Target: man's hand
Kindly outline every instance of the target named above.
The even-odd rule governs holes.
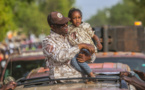
[[[132,70],[137,74],[138,74],[139,77],[144,81],[145,81],[145,73],[137,70]]]
[[[91,56],[87,56],[84,54],[79,54],[77,58],[78,61],[84,63],[82,62],[86,62],[86,61],[91,59]]]
[[[131,73],[127,71],[123,71],[121,72],[120,73],[120,77],[129,76],[130,74]]]
[[[86,44],[82,43],[83,44],[78,44],[78,46],[80,50],[83,49],[88,49],[91,54],[92,54],[96,51],[95,50],[94,46],[90,44]]]

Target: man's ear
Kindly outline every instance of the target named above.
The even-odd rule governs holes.
[[[52,25],[49,26],[53,29],[54,29],[54,26]]]
[[[70,19],[71,24],[72,22],[72,20]]]

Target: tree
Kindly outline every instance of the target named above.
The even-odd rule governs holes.
[[[48,13],[50,13],[52,11],[56,11],[61,12],[66,17],[69,10],[72,6],[75,1],[76,0],[0,0],[0,34],[1,36],[0,41],[1,41],[6,37],[6,33],[10,30],[19,30],[19,28],[23,30],[21,31],[25,33],[28,35],[30,33],[35,33],[33,34],[38,35],[42,33],[47,34],[49,34],[50,29],[48,25],[47,20]]]
[[[49,32],[49,27],[48,27],[46,18],[47,18],[43,13],[39,11],[39,8],[37,4],[33,2],[34,3],[27,4],[29,3],[23,3],[19,2],[17,5],[18,8],[15,14],[16,17],[15,18],[16,22],[18,26],[18,27],[23,29],[23,33],[24,32],[28,35],[30,33],[34,33],[35,35],[39,35],[40,33],[44,33],[48,34]]]
[[[137,18],[136,17],[136,8],[138,7],[135,3],[134,4],[132,0],[123,0],[122,3],[119,3],[110,8],[107,8],[101,11],[97,12],[97,14],[87,21],[93,25],[95,24],[95,20],[96,22],[96,24],[99,23],[98,25],[105,25],[103,24],[114,25],[132,25],[135,23],[133,22],[139,19]],[[106,12],[109,12],[109,16],[108,18]],[[96,27],[97,25],[95,25]]]
[[[103,11],[99,10],[97,14],[91,17],[92,18],[87,21],[86,22],[90,23],[92,27],[100,26],[108,24],[108,18],[106,16],[107,11],[108,13],[108,9],[104,9]]]
[[[136,19],[137,20],[142,22],[145,27],[145,0],[131,0],[136,6],[136,8],[134,10],[134,16]]]
[[[6,0],[0,0],[0,41],[1,41],[6,37],[6,33],[10,30],[14,30],[15,26],[16,27],[15,23],[13,23],[13,17],[14,17],[11,7],[12,7],[14,2],[12,1],[14,0],[8,0],[10,1]]]
[[[110,11],[111,15],[111,17],[109,19],[109,23],[112,25],[133,25],[135,20],[136,20],[134,16],[134,10],[135,6],[132,2],[128,1],[124,1],[123,3],[120,3],[112,7]]]
[[[44,1],[39,1],[40,5],[40,12],[41,10],[44,14],[45,12],[45,15],[48,15],[50,12],[55,11],[61,12],[64,16],[67,16],[68,15],[68,11],[69,11],[71,7],[72,9],[74,2],[75,4],[75,0],[42,0]]]

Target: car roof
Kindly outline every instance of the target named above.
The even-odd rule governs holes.
[[[41,59],[45,59],[44,55],[43,54],[42,49],[37,49],[39,50],[34,50],[24,51],[19,54],[14,54],[9,57],[9,60],[14,61],[21,61],[26,60],[24,61],[28,60],[32,60],[30,61],[34,60],[38,59],[36,60]]]
[[[10,56],[10,58],[12,61],[25,60],[35,60],[36,58],[39,59],[45,59],[45,55],[44,57],[42,49],[37,49],[39,50],[34,50],[24,51],[19,54],[17,54]],[[137,57],[135,58],[145,58],[145,54],[144,53],[134,52],[123,52],[119,51],[121,52],[100,52],[96,53],[96,58],[106,58],[110,57],[108,58],[112,57],[116,57],[116,58],[120,57],[124,57],[129,58],[129,57],[133,58]]]

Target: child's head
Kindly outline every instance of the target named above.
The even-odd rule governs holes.
[[[78,27],[82,22],[82,13],[79,9],[73,8],[71,9],[70,10],[68,14],[68,17],[72,20],[70,20],[74,26]]]

